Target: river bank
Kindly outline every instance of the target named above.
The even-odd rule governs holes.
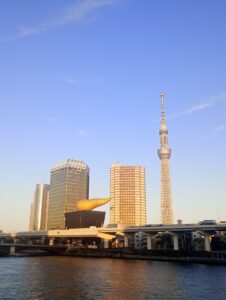
[[[39,247],[30,249],[24,247],[20,249],[17,245],[16,251],[10,254],[10,248],[8,248],[8,252],[0,252],[0,257],[9,256],[19,257],[52,256],[63,256],[76,257],[99,258],[111,258],[116,259],[139,260],[144,260],[161,261],[189,263],[196,263],[218,265],[226,265],[226,252],[213,252],[215,251],[207,252],[201,252],[195,251],[191,252],[185,251],[176,251],[169,249],[147,250],[129,249],[131,248],[101,249],[80,248],[72,247],[66,247],[58,246],[58,248],[46,245],[44,249],[39,249]]]
[[[205,252],[195,253],[196,254],[191,253],[188,256],[188,253],[182,253],[174,251],[136,251],[129,249],[124,249],[120,250],[112,249],[99,250],[95,249],[69,249],[66,254],[67,256],[99,258],[103,258],[126,259],[144,260],[161,261],[176,262],[191,263],[196,263],[218,265],[226,265],[226,253],[218,253],[214,252],[210,253]]]

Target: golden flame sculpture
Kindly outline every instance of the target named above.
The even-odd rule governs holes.
[[[97,198],[89,199],[79,200],[76,205],[76,210],[79,211],[89,211],[97,207],[101,206],[105,204],[111,200],[110,196],[109,198]]]

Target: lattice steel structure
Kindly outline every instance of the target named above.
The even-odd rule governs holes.
[[[160,135],[160,148],[158,151],[158,155],[161,161],[161,181],[160,204],[160,219],[162,224],[173,224],[173,211],[172,207],[171,188],[170,179],[169,160],[171,156],[171,152],[172,152],[168,145],[168,131],[166,125],[164,105],[164,93],[160,93],[161,99],[161,124],[159,133]]]

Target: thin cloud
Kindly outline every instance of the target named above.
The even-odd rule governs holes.
[[[123,1],[124,0],[84,0],[82,1],[78,1],[74,4],[66,8],[64,12],[59,16],[54,18],[50,21],[40,25],[36,27],[32,27],[18,26],[18,32],[14,35],[4,38],[0,39],[0,44],[8,41],[27,37],[38,34],[42,32],[53,30],[57,28],[61,27],[70,23],[74,23],[79,22],[85,19],[88,14],[95,10],[106,7],[113,6]]]
[[[71,77],[72,78],[63,78],[62,80],[66,83],[73,85],[80,85],[82,83],[79,79]]]
[[[23,37],[25,37],[30,35],[35,34],[37,29],[33,28],[27,28],[22,26],[18,26],[18,32],[19,30],[18,36]]]
[[[48,122],[52,122],[51,123],[55,121],[55,118],[53,117],[48,117],[47,120]]]
[[[193,106],[183,111],[170,115],[169,115],[165,118],[169,119],[173,119],[181,117],[186,115],[190,115],[197,112],[205,110],[215,105],[220,102],[225,101],[226,101],[226,92],[225,92],[212,97],[209,97],[205,102],[193,105]]]
[[[77,132],[78,135],[81,136],[88,136],[89,135],[88,131],[83,129],[79,129]]]
[[[219,126],[215,128],[213,132],[216,133],[220,132],[224,130],[225,130],[225,125],[219,125]]]
[[[206,102],[208,103],[204,103],[196,105],[195,105],[190,108],[189,109],[182,112],[181,113],[182,115],[187,114],[191,114],[198,111],[207,109],[208,108],[213,105],[214,105],[214,102]]]
[[[210,132],[209,137],[212,138],[224,131],[226,130],[226,126],[221,124],[222,125],[220,125],[216,127]]]
[[[207,103],[203,103],[195,105],[191,107],[186,110],[170,115],[169,115],[165,118],[169,119],[173,119],[184,116],[185,115],[189,115],[199,111],[204,110],[208,108],[213,105],[214,105],[214,102],[205,102]]]

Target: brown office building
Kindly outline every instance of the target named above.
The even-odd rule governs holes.
[[[146,196],[145,173],[145,168],[140,166],[124,166],[120,164],[115,164],[111,166],[110,175],[110,192],[112,199],[110,203],[110,224],[119,224],[123,226],[138,226],[146,224]]]

